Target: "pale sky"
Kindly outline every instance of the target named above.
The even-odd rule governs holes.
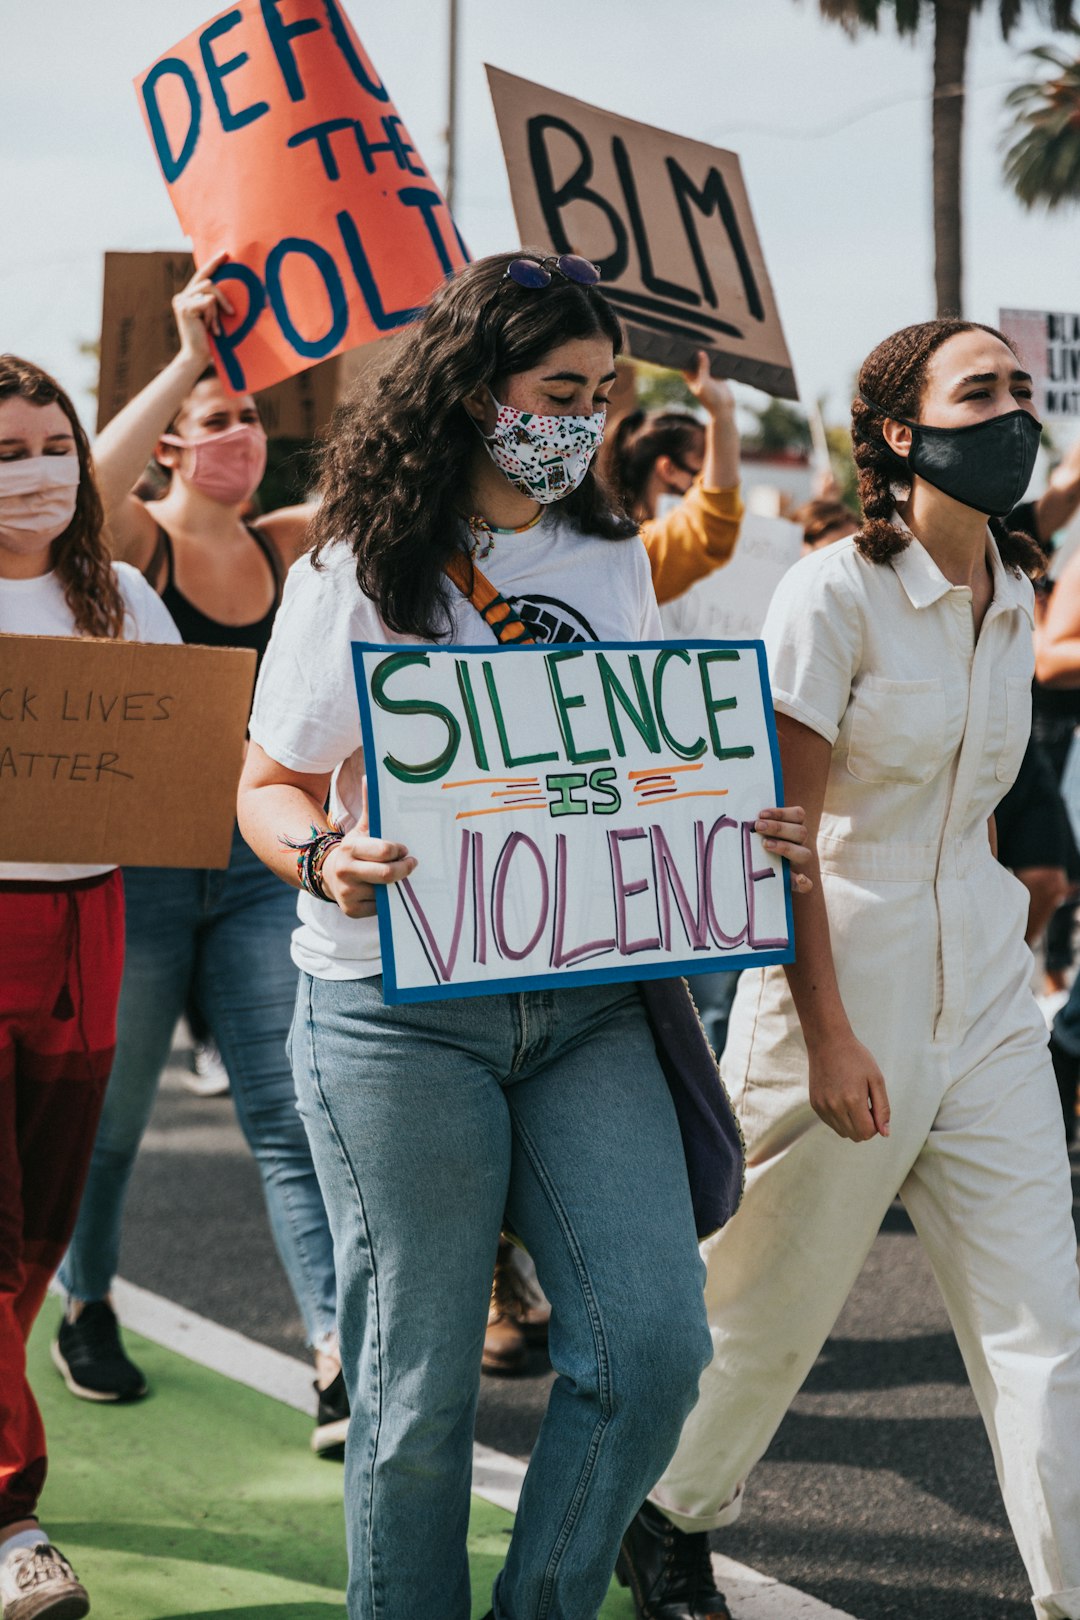
[[[855,42],[818,16],[816,0],[604,0],[511,5],[504,0],[459,0],[462,17],[458,223],[474,255],[515,245],[515,229],[502,157],[482,67],[485,61],[593,103],[739,153],[803,398],[829,395],[829,420],[845,420],[851,377],[866,352],[891,329],[933,314],[930,209],[930,37],[898,41],[891,21]],[[185,246],[139,114],[131,79],[221,7],[202,0],[0,0],[0,187],[7,226],[0,241],[0,346],[40,362],[72,389],[90,423],[93,368],[76,346],[98,335],[103,251]],[[966,157],[966,314],[994,323],[999,307],[1080,310],[1080,210],[1028,216],[1003,185],[1000,158],[1003,95],[1027,70],[1021,50],[1051,37],[1043,26],[1027,25],[1007,47],[1000,40],[994,3],[975,20],[970,61]],[[440,180],[445,168],[446,0],[345,0],[345,7],[427,164]]]

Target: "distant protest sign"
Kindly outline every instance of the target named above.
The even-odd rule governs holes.
[[[1034,380],[1034,402],[1041,421],[1080,418],[1080,314],[1025,310],[1000,310],[999,327],[1014,344],[1025,368],[1031,372]]]
[[[136,82],[143,112],[173,203],[199,264],[226,250],[230,259],[214,274],[237,309],[214,342],[222,375],[234,392],[258,390],[334,355],[377,339],[417,319],[440,281],[469,260],[443,199],[338,0],[239,0],[156,61]]]
[[[782,577],[801,555],[802,527],[785,519],[768,517],[749,512],[743,515],[736,549],[730,561],[689,588],[682,596],[660,606],[665,632],[675,641],[698,638],[737,639],[760,636],[772,597]]]
[[[779,760],[761,643],[696,643],[473,649],[354,645],[373,835],[402,840],[420,859],[410,878],[377,893],[386,1001],[405,1002],[561,985],[642,979],[791,960],[790,884],[783,863],[767,854],[752,826],[762,808],[781,801]]]
[[[153,644],[121,640],[4,635],[0,635],[0,850],[5,861],[224,868],[229,859],[255,665],[252,650]]]
[[[696,350],[708,350],[714,374],[732,377],[780,397],[797,398],[793,370],[737,155],[611,113],[488,66],[487,72],[505,157],[519,233],[524,244],[556,253],[577,253],[599,264],[603,290],[625,323],[634,356],[665,366],[691,367]]]

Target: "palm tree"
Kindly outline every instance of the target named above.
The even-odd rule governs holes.
[[[854,34],[862,27],[877,28],[882,14],[891,9],[900,35],[914,35],[924,14],[932,13],[934,30],[932,139],[933,145],[933,207],[937,315],[959,314],[962,310],[962,248],[961,197],[962,143],[967,49],[972,15],[981,8],[982,0],[819,0],[820,13]],[[1030,0],[1027,7],[1056,29],[1072,25],[1075,0]],[[997,0],[1002,37],[1008,39],[1025,9],[1025,0]]]
[[[1041,202],[1050,210],[1065,201],[1080,200],[1080,60],[1048,45],[1029,52],[1032,61],[1051,67],[1051,74],[1016,86],[1006,98],[1006,105],[1016,110],[1011,132],[1014,141],[1005,154],[1004,175],[1024,205],[1030,208]],[[1080,33],[1075,23],[1071,31]]]

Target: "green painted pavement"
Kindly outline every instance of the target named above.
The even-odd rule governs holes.
[[[300,1413],[133,1334],[126,1335],[132,1354],[147,1374],[154,1394],[132,1406],[102,1406],[70,1397],[49,1358],[48,1345],[59,1318],[59,1303],[50,1298],[30,1342],[31,1380],[44,1416],[49,1442],[50,1474],[41,1506],[42,1521],[90,1590],[95,1615],[110,1620],[342,1620],[346,1579],[340,1465],[317,1460],[309,1450],[310,1422]],[[491,1584],[506,1552],[512,1515],[474,1497],[469,1538],[474,1620],[487,1612]],[[628,1594],[614,1586],[601,1612],[602,1620],[632,1620]]]

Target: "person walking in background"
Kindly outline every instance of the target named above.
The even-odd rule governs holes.
[[[346,1464],[350,1620],[465,1619],[471,1610],[466,1545],[473,1426],[493,1262],[504,1221],[526,1244],[552,1306],[552,1357],[558,1375],[530,1464],[492,1614],[503,1620],[544,1613],[591,1620],[604,1598],[623,1527],[674,1446],[708,1352],[690,1187],[672,1101],[636,986],[613,984],[390,1006],[383,1000],[374,886],[403,879],[426,854],[368,834],[363,753],[351,653],[352,642],[484,644],[494,633],[476,605],[498,591],[507,610],[504,628],[538,641],[649,640],[661,630],[638,525],[613,511],[591,468],[602,433],[621,330],[585,260],[505,254],[477,261],[443,285],[370,401],[341,411],[327,448],[314,555],[293,568],[258,688],[239,806],[244,835],[279,875],[303,886],[294,949],[303,970],[291,1045],[300,1101],[330,1212],[339,1264],[343,1366],[353,1400]],[[803,859],[801,811],[773,812],[762,828],[779,854]]]
[[[275,1243],[315,1354],[319,1408],[313,1444],[318,1451],[340,1450],[349,1414],[336,1339],[336,1288],[330,1232],[284,1049],[298,981],[289,946],[296,915],[293,895],[254,856],[236,830],[228,868],[224,872],[161,868],[130,869],[126,875],[127,956],[119,1006],[117,1052],[78,1222],[59,1274],[69,1303],[53,1356],[73,1394],[103,1402],[137,1399],[147,1391],[144,1376],[124,1351],[109,1295],[118,1262],[121,1226],[128,1182],[180,1015],[192,996],[223,1057],[240,1124],[260,1171]],[[211,368],[208,337],[227,301],[210,279],[217,259],[197,272],[173,302],[181,344],[177,357],[105,427],[95,446],[95,461],[115,552],[147,575],[188,643],[252,647],[260,659],[268,644],[286,570],[304,543],[308,515],[290,512],[246,522],[243,516],[263,474],[267,445],[253,398],[228,393]],[[168,488],[163,498],[149,503],[130,493],[152,455],[167,472]]]
[[[112,1061],[124,944],[123,889],[116,867],[72,865],[58,847],[55,863],[0,862],[0,1606],[5,1620],[77,1620],[89,1611],[88,1595],[35,1516],[47,1469],[45,1433],[26,1375],[25,1345],[74,1224]],[[110,561],[86,437],[68,395],[41,368],[9,354],[0,355],[0,633],[46,636],[93,636],[168,643],[180,640],[168,612],[134,567]]]
[[[857,535],[800,561],[780,584],[764,627],[786,788],[806,805],[821,880],[796,909],[794,964],[742,974],[722,1069],[745,1133],[748,1173],[744,1203],[730,1225],[704,1246],[714,1357],[674,1459],[625,1538],[621,1565],[641,1616],[726,1620],[709,1571],[707,1533],[736,1520],[747,1475],[765,1450],[831,1329],[895,1195],[904,1201],[940,1284],[990,1440],[1009,1517],[1031,1583],[1038,1620],[1079,1620],[1080,1603],[1080,1300],[1070,1172],[1042,1017],[1032,995],[1026,891],[993,857],[989,821],[1021,762],[1030,723],[1033,593],[1026,573],[1042,567],[1037,547],[1000,521],[1027,487],[1039,441],[1030,380],[999,333],[948,319],[905,328],[880,344],[861,367],[852,431],[865,519]]]

